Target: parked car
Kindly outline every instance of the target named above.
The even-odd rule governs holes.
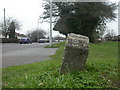
[[[19,40],[19,43],[22,44],[27,44],[31,43],[32,45],[32,42],[30,38],[23,38]]]
[[[38,43],[48,43],[50,41],[47,39],[40,39],[39,38]]]

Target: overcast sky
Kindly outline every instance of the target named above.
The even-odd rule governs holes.
[[[4,14],[3,9],[4,7],[6,10],[6,17],[11,17],[15,18],[21,22],[22,26],[21,30],[18,32],[25,34],[26,34],[26,32],[38,27],[38,22],[37,24],[39,16],[43,13],[42,0],[0,0],[0,21],[3,20],[3,15],[4,17],[3,12]],[[108,29],[113,29],[117,35],[118,33],[118,21],[116,18],[116,22],[112,22],[108,24],[107,23]],[[44,24],[39,24],[39,27],[43,29],[48,33],[49,31],[49,24],[47,23],[42,23]],[[54,31],[53,32],[53,36],[59,35],[59,33]],[[111,0],[109,1],[116,2],[120,1],[120,0]]]

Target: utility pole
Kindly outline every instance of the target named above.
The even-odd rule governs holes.
[[[51,46],[52,43],[52,0],[50,0],[50,35],[49,42]]]
[[[7,37],[6,34],[7,36],[6,31],[6,22],[5,11],[5,7],[4,10],[4,28],[5,34],[5,38]]]
[[[118,35],[120,35],[120,0],[118,3]]]
[[[37,42],[39,39],[39,18],[38,20],[38,29],[37,38]]]

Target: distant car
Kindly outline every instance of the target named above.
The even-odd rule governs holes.
[[[50,41],[47,39],[40,39],[39,38],[38,43],[48,43]]]
[[[32,45],[32,40],[31,42],[30,38],[23,38],[19,40],[19,43],[22,44],[27,44],[31,43]]]

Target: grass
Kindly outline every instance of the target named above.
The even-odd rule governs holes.
[[[0,90],[2,87],[2,69],[0,67]]]
[[[3,84],[3,88],[119,88],[118,71],[118,46],[117,42],[103,42],[105,43],[95,44],[90,44],[90,49],[88,59],[86,65],[86,69],[83,71],[75,73],[69,73],[65,75],[60,75],[59,71],[61,64],[62,57],[64,49],[64,43],[60,43],[55,46],[59,48],[56,53],[56,54],[51,56],[52,59],[47,61],[44,61],[36,63],[24,65],[8,67],[9,68],[3,68],[3,73],[2,77],[3,81],[2,86]]]
[[[59,43],[55,43],[51,45],[48,45],[44,48],[58,48],[65,45],[65,42],[61,42]]]

